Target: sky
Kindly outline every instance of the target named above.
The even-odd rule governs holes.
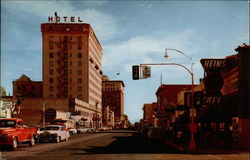
[[[89,23],[92,27],[100,42],[103,48],[103,54],[102,69],[104,74],[108,76],[112,80],[122,80],[125,85],[125,107],[124,111],[131,122],[139,121],[143,116],[142,108],[143,104],[156,102],[156,97],[155,93],[161,83],[161,76],[163,84],[191,84],[191,77],[187,71],[180,67],[176,66],[151,66],[151,78],[138,80],[132,80],[132,75],[131,71],[132,65],[136,65],[148,63],[178,63],[190,68],[192,61],[186,56],[178,52],[169,50],[169,59],[164,59],[165,48],[170,48],[179,50],[188,55],[193,57],[195,84],[199,83],[199,79],[203,78],[204,72],[200,62],[200,58],[224,58],[229,55],[236,54],[234,49],[244,43],[249,44],[249,3],[247,0],[237,1],[176,1],[172,0],[122,1],[59,1],[55,0],[51,1],[37,1],[3,0],[1,3],[1,84],[10,95],[12,95],[12,81],[17,79],[24,73],[34,81],[42,81],[42,38],[40,28],[41,23],[48,23],[48,16],[54,16],[54,11],[60,16],[68,16],[81,17],[84,23]]]

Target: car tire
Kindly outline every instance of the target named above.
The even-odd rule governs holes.
[[[12,150],[16,150],[17,149],[18,141],[16,137],[15,137],[12,142],[11,147],[10,145],[11,149]]]
[[[35,137],[33,135],[29,143],[29,146],[32,147],[35,145]]]
[[[65,137],[65,141],[68,141],[68,137]]]
[[[61,140],[62,139],[58,136],[56,140],[56,143],[59,143]]]

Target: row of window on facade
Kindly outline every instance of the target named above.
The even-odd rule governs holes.
[[[65,84],[69,84],[67,83],[70,82],[72,82],[72,78],[67,79],[69,78],[64,78],[62,82],[61,80],[61,83]],[[77,83],[82,83],[82,81],[83,83],[82,78],[77,78]],[[54,78],[49,78],[49,83],[54,83]],[[60,82],[59,80],[58,82]],[[69,80],[70,81],[68,81],[68,80]]]
[[[84,97],[80,94],[76,96],[78,97],[75,97],[70,94],[71,95],[65,94],[59,95],[49,94],[49,98],[76,98],[81,99]]]
[[[69,58],[68,57],[68,53],[67,52],[61,53],[58,52],[57,54],[59,55],[57,56],[62,55],[61,57],[65,59]],[[55,58],[55,54],[52,52],[49,53],[49,58]],[[82,58],[82,53],[77,53],[77,57],[80,58]],[[70,57],[72,57],[72,53],[70,53]]]
[[[114,91],[119,89],[116,88],[105,88],[102,90],[107,91]]]
[[[109,84],[105,83],[104,86],[106,87],[110,86],[108,87],[113,86],[114,88],[115,84]]]
[[[54,49],[54,45],[55,45],[58,47],[56,48],[70,49],[68,48],[72,49],[72,44],[76,44],[74,43],[72,43],[72,36],[64,36],[62,41],[61,39],[61,36],[59,36],[59,42],[55,44],[53,40],[54,40],[54,36],[49,36],[49,49]],[[83,37],[79,36],[77,38],[77,44],[76,46],[79,50],[82,49],[82,38]]]
[[[82,86],[78,86],[77,89],[78,92],[82,92],[83,88]],[[53,86],[49,86],[49,91],[52,92],[53,92],[55,87]],[[68,92],[68,87],[64,87],[64,91],[67,92]],[[69,90],[72,91],[72,86],[69,86]]]
[[[65,75],[66,77],[68,74],[68,70],[66,69],[64,69],[61,73]],[[53,72],[56,70],[53,69],[49,69],[49,74],[52,75],[56,72]],[[77,72],[78,75],[82,75],[82,70],[80,69],[78,69]],[[72,74],[72,70],[69,70],[69,73]],[[56,73],[58,73],[57,71]]]
[[[49,61],[49,67],[54,67],[54,61]],[[62,61],[58,63],[64,62],[63,63],[63,67],[64,65],[66,67],[68,64],[68,62],[66,61]],[[82,61],[78,61],[77,63],[78,67],[81,67],[82,65]],[[70,61],[69,63],[70,67],[72,65],[72,61]]]
[[[26,86],[24,85],[20,86],[19,87],[18,85],[17,90],[25,90],[26,88]],[[36,88],[33,84],[31,87],[32,91],[33,90],[37,89],[37,86]],[[39,87],[42,89],[42,86]]]

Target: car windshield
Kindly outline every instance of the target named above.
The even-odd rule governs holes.
[[[45,130],[59,130],[59,127],[53,126],[49,126],[44,129]]]
[[[0,127],[3,127],[1,128],[6,127],[15,127],[16,123],[16,121],[12,120],[0,120]]]

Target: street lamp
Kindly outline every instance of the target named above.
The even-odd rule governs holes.
[[[191,77],[191,83],[192,81],[191,88],[191,114],[190,112],[191,120],[191,125],[190,129],[191,137],[189,147],[191,150],[196,148],[196,145],[194,135],[195,131],[196,127],[195,129],[194,116],[194,78],[193,67],[194,63],[193,62],[193,58],[185,53],[181,51],[176,49],[167,48],[166,47],[165,52],[164,58],[168,58],[169,57],[167,53],[168,50],[172,50],[182,54],[189,58],[192,62],[191,67],[191,71],[189,70],[185,67],[184,68],[190,73]]]

